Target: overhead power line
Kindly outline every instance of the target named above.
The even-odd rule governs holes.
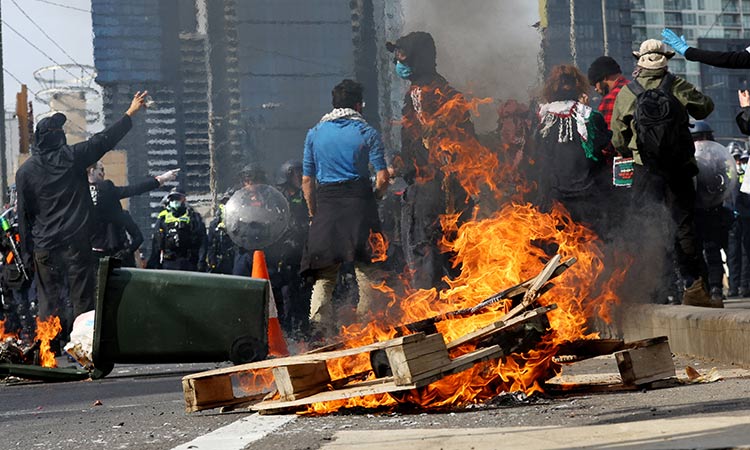
[[[67,72],[76,79],[80,77],[73,73],[58,62],[36,45],[14,28],[10,25],[4,20],[1,20],[2,24],[3,24],[16,34],[27,43],[30,45],[55,64],[62,67],[61,68]]]
[[[85,69],[84,66],[79,63],[62,47],[51,37],[46,32],[43,28],[28,15],[15,0],[10,0],[16,7],[35,27],[67,57],[74,63],[83,71],[90,75],[94,76],[94,74]]]
[[[91,11],[86,9],[71,6],[50,1],[46,0],[36,0],[36,1],[52,5],[59,7],[77,11],[82,12],[89,13],[90,15]]]

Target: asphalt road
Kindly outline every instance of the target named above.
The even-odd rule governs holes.
[[[450,435],[454,432],[502,427],[578,426],[631,423],[671,418],[695,418],[704,422],[716,415],[750,417],[750,371],[730,365],[677,357],[678,374],[684,378],[684,366],[690,364],[704,374],[714,365],[725,379],[714,383],[686,385],[656,390],[574,395],[569,397],[535,397],[527,400],[516,396],[501,397],[491,406],[467,408],[444,412],[364,411],[346,412],[324,417],[297,416],[284,418],[253,415],[245,410],[221,414],[218,409],[185,415],[180,380],[183,375],[209,369],[216,365],[116,366],[114,372],[104,380],[53,384],[37,383],[0,383],[0,449],[78,449],[82,448],[133,449],[154,449],[193,448],[202,450],[234,448],[261,449],[285,449],[349,448],[335,443],[344,441],[346,433],[364,431],[373,439],[398,432],[410,436],[434,432],[434,436]],[[220,433],[231,427],[258,432],[237,447],[193,440],[202,436]],[[596,359],[567,368],[564,373],[612,373],[617,371],[612,359]],[[483,439],[481,434],[468,437],[471,442],[482,443],[482,448],[503,448],[502,442]],[[276,429],[263,431],[274,421],[280,423]],[[426,444],[420,448],[442,448]],[[366,446],[369,440],[365,439],[358,446]],[[396,443],[394,448],[407,448]],[[750,429],[746,442],[750,445]]]

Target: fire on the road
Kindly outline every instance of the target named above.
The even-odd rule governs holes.
[[[40,349],[40,365],[43,367],[53,368],[57,366],[54,353],[50,350],[50,342],[59,334],[62,329],[59,317],[51,316],[45,321],[43,321],[38,318],[36,320],[36,331],[35,340],[41,342]]]

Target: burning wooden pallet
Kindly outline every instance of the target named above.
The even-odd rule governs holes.
[[[401,392],[423,387],[449,375],[469,369],[479,362],[502,357],[517,350],[517,333],[524,333],[527,328],[545,331],[548,325],[546,314],[557,307],[553,304],[529,310],[539,295],[549,289],[549,280],[558,275],[576,261],[572,259],[562,263],[557,255],[545,267],[539,275],[492,297],[477,305],[478,311],[484,310],[488,305],[506,298],[518,299],[518,305],[496,322],[446,343],[442,334],[434,332],[434,323],[466,316],[467,310],[458,311],[402,327],[402,332],[407,330],[413,333],[390,340],[353,348],[341,349],[334,347],[295,356],[261,361],[189,375],[182,379],[187,413],[219,407],[252,403],[252,409],[267,413],[301,407],[309,404],[377,394]],[[257,395],[235,395],[232,376],[271,369],[278,399],[262,399]],[[327,366],[328,361],[369,353],[372,371],[352,375],[344,379],[332,379]],[[475,345],[476,350],[451,359],[451,351],[467,344]],[[372,372],[377,378],[363,381]],[[514,336],[505,340],[502,336]]]

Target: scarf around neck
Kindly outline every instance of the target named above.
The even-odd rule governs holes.
[[[599,159],[594,154],[593,139],[589,139],[591,134],[593,134],[593,128],[590,123],[590,119],[593,109],[588,106],[573,100],[566,101],[557,101],[540,105],[539,115],[541,126],[540,134],[546,138],[550,133],[553,126],[558,125],[558,142],[565,143],[573,141],[573,123],[575,123],[575,129],[581,140],[581,145],[586,155],[586,157],[595,161]]]
[[[366,122],[362,115],[354,109],[350,108],[334,108],[332,111],[326,114],[320,119],[320,123],[342,119],[356,120],[357,121]]]

